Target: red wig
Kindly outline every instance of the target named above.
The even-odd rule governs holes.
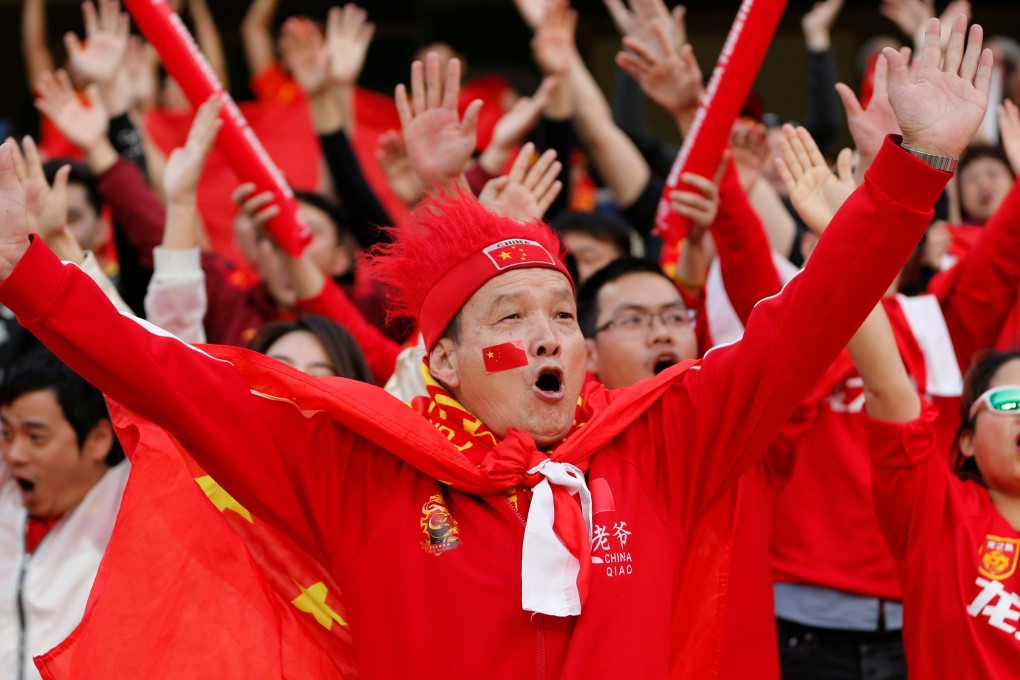
[[[410,214],[402,226],[388,230],[391,241],[375,246],[366,264],[368,276],[386,287],[390,317],[410,316],[415,318],[430,350],[468,298],[486,282],[509,267],[542,267],[560,270],[570,281],[570,277],[562,262],[560,241],[554,231],[538,220],[522,223],[489,211],[465,190],[455,194],[425,198]],[[508,241],[521,243],[507,245],[515,254],[510,265],[501,265],[485,252]]]

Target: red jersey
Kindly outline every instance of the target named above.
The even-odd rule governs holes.
[[[867,418],[867,433],[872,455],[874,499],[883,533],[894,556],[904,595],[904,645],[911,678],[921,680],[951,678],[1015,678],[1020,657],[1020,573],[1016,572],[1020,549],[1020,534],[997,512],[985,487],[958,479],[945,463],[946,455],[935,433],[937,408],[925,402],[921,417],[909,423],[886,423]]]

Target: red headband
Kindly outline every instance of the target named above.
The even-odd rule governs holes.
[[[491,279],[511,269],[534,268],[545,268],[559,271],[574,285],[565,265],[538,242],[524,239],[506,239],[470,254],[443,274],[425,295],[418,314],[418,326],[424,337],[427,351],[431,351],[455,316],[475,292]]]

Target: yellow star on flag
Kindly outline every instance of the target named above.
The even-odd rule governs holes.
[[[343,627],[348,625],[339,615],[326,604],[326,598],[328,594],[328,590],[323,582],[318,582],[306,588],[295,582],[302,594],[292,600],[292,604],[300,611],[312,614],[318,623],[328,630],[331,630],[334,621]]]
[[[501,251],[500,254],[501,259],[505,261],[511,257],[511,255],[505,251]]]
[[[487,353],[487,357],[491,359],[495,357],[494,352],[490,351]]]
[[[250,523],[254,523],[248,510],[239,503],[214,480],[209,476],[205,476],[194,479],[212,503],[221,513],[229,509],[238,514]]]

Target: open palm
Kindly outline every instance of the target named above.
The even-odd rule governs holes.
[[[92,2],[84,2],[83,9],[86,31],[86,43],[82,43],[74,33],[65,34],[65,44],[72,67],[77,74],[92,82],[105,83],[110,82],[124,63],[129,41],[129,23],[127,15],[121,12],[118,0],[100,0],[98,14]]]
[[[856,187],[851,170],[851,153],[847,148],[841,152],[838,162],[839,176],[833,174],[810,134],[803,128],[796,128],[788,125],[783,128],[784,135],[781,157],[777,159],[777,167],[789,193],[790,199],[798,213],[810,229],[817,234],[823,233],[832,218]]]
[[[984,117],[987,105],[992,66],[991,51],[982,49],[983,32],[979,25],[973,25],[964,51],[966,19],[959,15],[954,22],[944,57],[940,45],[941,28],[937,18],[928,22],[919,68],[916,74],[911,73],[907,61],[902,54],[887,48],[884,53],[889,63],[888,97],[903,135],[904,146],[940,155],[959,157],[973,138]]]

